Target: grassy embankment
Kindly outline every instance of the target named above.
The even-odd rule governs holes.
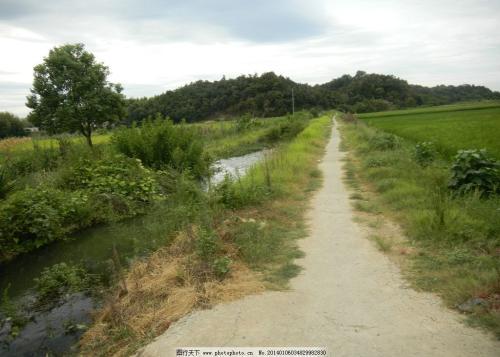
[[[500,129],[500,107],[472,109],[469,104],[466,111],[455,110],[446,112],[446,107],[428,108],[419,113],[413,110],[384,113],[365,114],[358,124],[346,123],[341,126],[344,148],[349,150],[346,179],[356,191],[352,195],[356,209],[363,212],[374,229],[373,238],[380,249],[388,253],[403,264],[405,273],[417,288],[438,293],[451,308],[463,304],[461,310],[467,310],[470,323],[488,328],[500,338],[500,197],[493,195],[487,198],[476,193],[458,194],[451,191],[448,187],[451,166],[450,155],[460,149],[486,148],[498,157],[500,150],[498,136]],[[423,167],[415,161],[415,144],[419,141],[433,141],[440,151],[434,161]],[[401,241],[397,236],[380,229],[382,219],[380,215],[388,216],[400,224],[409,241]],[[406,139],[389,140],[385,131],[397,134]]]
[[[301,269],[292,262],[301,255],[295,241],[305,235],[304,214],[310,194],[320,183],[321,175],[317,168],[317,159],[321,157],[330,132],[330,119],[328,115],[309,121],[308,126],[291,141],[278,147],[261,163],[252,168],[244,177],[227,179],[216,189],[207,193],[196,191],[194,202],[189,209],[192,213],[189,224],[178,230],[168,246],[156,252],[146,259],[132,265],[117,288],[116,294],[111,297],[97,317],[94,325],[84,336],[81,343],[84,354],[127,355],[165,331],[170,324],[193,309],[205,308],[222,301],[227,301],[268,288],[280,289],[287,287],[287,281]]]

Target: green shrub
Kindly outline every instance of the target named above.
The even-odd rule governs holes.
[[[416,162],[420,165],[425,167],[435,160],[437,152],[436,151],[434,144],[431,142],[421,142],[416,145],[414,149],[414,157]]]
[[[277,142],[283,140],[290,140],[297,136],[307,125],[307,119],[301,118],[302,117],[295,118],[289,117],[287,120],[277,125],[270,128],[268,133],[265,135],[264,140],[272,143]]]
[[[57,239],[62,239],[68,232],[85,223],[88,210],[86,210],[87,196],[79,192],[67,193],[53,189],[28,189],[17,192],[10,196],[0,208],[0,244],[3,254],[9,254],[30,251]]]
[[[38,296],[38,301],[42,303],[59,298],[65,294],[88,290],[95,281],[91,275],[87,274],[85,270],[78,266],[69,265],[63,262],[44,269],[40,274],[39,278],[35,278],[35,286]]]
[[[220,258],[218,258],[214,260],[213,267],[214,272],[217,277],[222,279],[223,278],[228,274],[230,270],[230,266],[232,262],[230,258],[226,256]]]
[[[220,248],[219,238],[215,232],[205,230],[201,230],[198,235],[196,242],[196,251],[199,257],[205,260],[210,261],[212,260]]]
[[[170,167],[180,171],[189,170],[195,177],[200,178],[207,174],[209,166],[209,161],[208,157],[204,152],[202,141],[197,135],[197,130],[184,124],[174,125],[172,121],[167,118],[165,119],[159,115],[154,119],[149,119],[142,123],[141,127],[134,126],[131,128],[124,128],[116,132],[112,138],[112,142],[118,151],[129,157],[140,159],[144,165],[158,169],[162,169]]]
[[[387,133],[381,132],[376,132],[369,140],[369,148],[376,150],[394,150],[400,146],[400,141],[395,135]]]
[[[364,165],[367,168],[375,168],[384,167],[391,163],[386,160],[387,159],[376,157],[370,157],[365,160]]]
[[[242,132],[247,130],[251,128],[256,125],[256,121],[252,117],[250,114],[244,114],[236,119],[236,123],[235,127],[237,132]]]
[[[449,184],[450,188],[461,193],[469,192],[476,190],[480,192],[484,195],[498,193],[500,189],[500,163],[495,159],[488,156],[486,150],[460,150],[455,157],[451,169],[452,175]]]
[[[142,163],[138,160],[125,157],[121,155],[114,155],[114,156],[94,161],[87,159],[79,160],[62,175],[60,186],[74,190],[79,189],[87,190],[95,194],[120,196],[138,202],[149,202],[159,197],[159,188],[152,171],[142,166]]]
[[[14,180],[10,179],[9,175],[5,167],[1,165],[0,166],[0,199],[4,199],[7,195],[8,194],[13,191],[15,182]]]

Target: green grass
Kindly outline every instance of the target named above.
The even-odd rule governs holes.
[[[394,111],[362,114],[358,117],[369,125],[394,134],[414,142],[432,141],[445,157],[450,158],[460,149],[487,149],[489,153],[497,158],[500,158],[500,142],[499,138],[500,128],[500,102],[491,101],[485,102],[463,104]]]
[[[57,139],[48,137],[38,138],[35,137],[31,140],[22,142],[8,149],[3,150],[5,151],[16,152],[32,150],[36,144],[40,149],[46,149],[56,147],[58,147],[58,143]],[[97,134],[92,137],[93,144],[98,145],[108,143],[111,137],[111,134]],[[77,144],[87,145],[84,137],[80,136],[71,136],[70,139],[71,142]]]
[[[448,191],[447,185],[450,174],[450,162],[441,157],[426,167],[421,167],[415,160],[413,154],[414,142],[403,139],[392,148],[376,146],[386,134],[375,128],[364,125],[345,124],[341,125],[343,144],[349,152],[346,168],[346,181],[354,187],[360,187],[372,193],[369,201],[353,201],[355,207],[363,211],[379,213],[392,218],[400,224],[415,252],[408,256],[410,266],[405,269],[410,280],[417,288],[438,293],[450,307],[454,307],[472,298],[480,297],[489,301],[491,308],[478,310],[468,314],[470,322],[491,330],[500,338],[500,312],[498,308],[498,297],[500,293],[500,261],[498,254],[500,247],[500,196],[485,198],[473,193],[459,196]],[[402,117],[390,117],[397,121],[401,128],[411,130],[416,120],[406,120]],[[390,249],[384,240],[373,238],[381,251],[386,251]],[[486,112],[491,109],[484,109],[480,112]],[[456,115],[464,112],[452,112]]]

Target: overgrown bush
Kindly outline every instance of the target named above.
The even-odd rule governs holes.
[[[382,132],[378,132],[374,134],[376,135],[371,136],[369,140],[369,145],[371,149],[378,150],[394,150],[400,146],[400,141],[395,135],[387,133]]]
[[[3,255],[30,251],[57,239],[61,239],[69,232],[75,229],[84,223],[89,212],[87,204],[87,196],[79,192],[69,193],[58,190],[45,188],[28,189],[14,193],[0,207],[0,243]]]
[[[62,181],[60,185],[64,188],[75,189],[84,189],[96,194],[104,194],[120,196],[139,202],[149,202],[159,197],[159,188],[152,171],[144,167],[139,160],[125,157],[121,155],[115,155],[99,160],[93,160],[86,159],[80,160],[68,169],[62,176]]]
[[[199,257],[203,259],[208,261],[212,261],[220,248],[220,239],[215,232],[207,230],[201,230],[198,235],[196,242],[196,251]]]
[[[480,192],[484,195],[494,194],[500,192],[500,162],[493,158],[488,156],[486,150],[474,150],[460,150],[455,157],[451,169],[452,175],[449,184],[450,188],[461,193],[469,192],[476,190]]]
[[[245,131],[251,128],[256,125],[256,122],[254,118],[249,114],[244,114],[236,119],[236,121],[235,128],[237,132],[240,132]]]
[[[154,119],[147,119],[139,128],[135,124],[130,128],[124,128],[116,132],[112,138],[112,142],[118,151],[129,157],[140,159],[144,165],[158,169],[169,167],[182,171],[189,170],[195,177],[200,178],[207,174],[209,166],[208,156],[204,152],[202,141],[197,135],[197,131],[195,129],[183,124],[175,125],[169,118],[163,118],[159,115]]]
[[[302,118],[294,118],[290,117],[285,121],[275,126],[271,127],[269,131],[264,138],[264,140],[274,143],[283,140],[288,140],[292,139],[298,135],[307,125],[307,120]]]
[[[414,156],[415,160],[418,164],[422,166],[426,166],[428,165],[435,160],[437,153],[434,144],[431,142],[421,142],[416,145],[414,149]]]

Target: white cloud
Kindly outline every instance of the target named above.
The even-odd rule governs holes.
[[[111,80],[123,83],[126,95],[137,96],[154,95],[198,79],[210,80],[241,75],[274,71],[300,82],[321,83],[343,74],[359,70],[397,75],[412,82],[427,85],[472,83],[500,90],[500,36],[496,30],[500,21],[500,5],[493,1],[402,1],[390,0],[373,2],[365,0],[259,1],[254,2],[221,0],[208,3],[200,0],[182,1],[148,1],[144,3],[111,1],[100,7],[92,2],[34,2],[17,0],[0,7],[0,49],[0,110],[10,110],[22,115],[28,113],[23,105],[30,86],[33,65],[41,62],[51,47],[67,42],[81,42],[112,70]]]

